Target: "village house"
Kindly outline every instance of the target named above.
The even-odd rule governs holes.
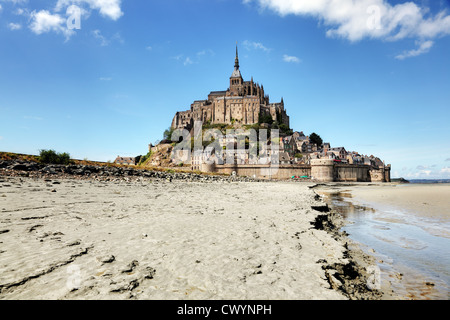
[[[133,157],[123,157],[117,156],[117,157],[114,162],[115,164],[128,165],[136,165],[136,159]]]
[[[282,150],[289,155],[290,158],[294,158],[295,153],[297,153],[297,146],[294,140],[293,136],[285,136],[287,137],[280,138],[280,145]]]
[[[333,153],[336,157],[336,159],[345,160],[346,160],[347,154],[347,153],[344,147],[334,147],[336,148],[331,148],[327,151]]]
[[[281,152],[279,155],[279,163],[283,165],[289,164],[293,163],[291,161],[291,158],[289,154],[287,153],[289,152]]]

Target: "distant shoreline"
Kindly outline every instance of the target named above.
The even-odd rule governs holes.
[[[450,179],[409,179],[409,180],[402,178],[393,178],[392,177],[391,182],[396,183],[421,183],[425,184],[430,183],[450,183]]]
[[[450,183],[450,179],[413,179],[408,181],[411,183],[418,184],[425,184],[442,183],[446,184]]]

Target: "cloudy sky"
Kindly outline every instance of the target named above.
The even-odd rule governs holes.
[[[239,46],[241,71],[245,80],[253,79],[263,84],[273,103],[284,99],[293,129],[309,134],[315,131],[333,146],[343,146],[367,155],[374,154],[393,165],[393,177],[418,178],[450,178],[450,0],[403,1],[399,0],[87,0],[0,0],[0,150],[34,154],[40,149],[52,148],[81,159],[112,160],[118,155],[133,156],[147,153],[147,144],[161,139],[162,133],[169,126],[175,112],[188,109],[193,100],[205,99],[210,91],[227,89],[233,68],[236,40]]]

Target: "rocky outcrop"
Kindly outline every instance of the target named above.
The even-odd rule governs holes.
[[[26,162],[14,160],[0,160],[0,175],[11,176],[16,176],[52,178],[58,177],[63,178],[92,179],[107,181],[122,179],[130,180],[141,178],[149,178],[168,181],[177,180],[210,182],[215,181],[264,181],[262,180],[246,177],[219,175],[206,175],[188,172],[176,172],[173,170],[160,171],[146,170],[129,167],[105,166],[83,165],[66,165],[44,164],[33,162]]]

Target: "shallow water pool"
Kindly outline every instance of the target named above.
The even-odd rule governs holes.
[[[430,218],[420,218],[410,215],[405,211],[396,210],[387,206],[374,208],[353,204],[351,192],[343,190],[316,190],[324,199],[332,209],[340,213],[345,219],[347,223],[343,230],[349,234],[349,238],[357,243],[367,253],[375,257],[380,270],[381,282],[381,288],[385,294],[386,299],[434,299],[448,300],[450,289],[450,239],[448,235],[450,228],[450,223]]]

